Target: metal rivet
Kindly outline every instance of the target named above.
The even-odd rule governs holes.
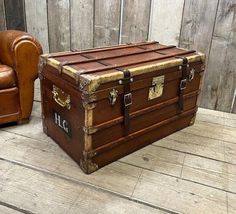
[[[130,82],[133,82],[133,78],[132,79],[131,77]]]
[[[179,66],[179,70],[182,70],[182,66]]]
[[[122,84],[122,80],[119,80],[118,83],[121,84]]]

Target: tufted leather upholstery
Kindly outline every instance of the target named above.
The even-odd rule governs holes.
[[[18,121],[20,123],[29,119],[32,109],[34,90],[34,81],[37,77],[37,72],[39,57],[40,54],[42,54],[42,49],[40,45],[34,37],[27,33],[19,31],[7,30],[9,31],[0,31],[0,124],[8,122]],[[9,104],[19,106],[16,108],[10,108]],[[7,111],[7,116],[5,109],[14,109],[12,112]],[[3,101],[9,99],[15,99],[10,102]]]

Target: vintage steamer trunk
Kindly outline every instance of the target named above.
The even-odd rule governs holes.
[[[200,85],[204,69],[205,55],[194,51],[189,51],[170,46],[165,46],[155,42],[148,42],[144,43],[130,44],[88,50],[77,52],[68,52],[42,55],[40,65],[40,74],[41,84],[43,128],[45,133],[53,139],[77,162],[85,173],[91,173],[105,165],[137,150],[155,141],[194,123],[197,107],[197,102],[200,91]]]

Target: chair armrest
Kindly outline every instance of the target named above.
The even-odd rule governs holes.
[[[21,31],[9,30],[5,30],[7,31],[0,31],[0,62],[13,68],[16,61],[16,49],[19,44],[23,42],[26,43],[28,43],[34,46],[35,47],[35,51],[39,54],[38,55],[42,54],[42,48],[38,41],[33,37],[29,34]]]
[[[32,108],[32,104],[34,92],[34,81],[37,77],[38,73],[38,67],[39,57],[41,53],[42,55],[42,50],[41,46],[38,41],[29,34],[24,32],[18,31],[9,30],[5,31],[0,31],[0,62],[13,68],[16,73],[17,79],[17,85],[19,89],[20,104],[21,108],[22,119],[28,118],[31,113]]]

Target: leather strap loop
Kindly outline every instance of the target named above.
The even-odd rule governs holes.
[[[128,70],[118,69],[124,73],[124,79],[122,79],[120,83],[124,85],[123,105],[124,125],[124,134],[127,135],[129,131],[130,125],[130,106],[132,103],[132,96],[130,88],[130,82],[132,82],[132,80],[130,72]]]
[[[184,97],[183,97],[185,89],[186,89],[188,73],[188,69],[187,68],[189,67],[188,60],[186,57],[175,57],[177,58],[181,58],[183,60],[182,69],[182,75],[179,88],[179,106],[180,112],[183,112],[184,108]]]

